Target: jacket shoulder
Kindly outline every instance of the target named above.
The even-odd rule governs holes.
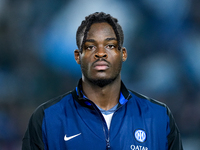
[[[61,100],[66,96],[70,94],[72,92],[67,92],[69,93],[66,93],[50,100],[42,104],[36,108],[31,117],[29,121],[28,127],[24,136],[23,141],[22,148],[23,150],[32,149],[36,148],[35,149],[39,148],[40,149],[44,149],[44,146],[42,134],[42,125],[44,114],[45,109],[46,109],[54,105],[60,101]]]
[[[164,107],[168,109],[168,106],[164,103],[159,101],[152,98],[150,98],[146,96],[131,90],[129,90],[132,94],[141,99],[144,99],[150,102],[151,103]]]

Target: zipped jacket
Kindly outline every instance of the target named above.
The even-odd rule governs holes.
[[[27,130],[23,139],[22,150],[104,150],[108,149],[113,150],[183,150],[180,134],[171,112],[167,106],[162,103],[144,96],[133,91],[127,90],[122,81],[121,84],[121,93],[118,106],[112,117],[110,128],[109,131],[103,116],[95,104],[90,100],[84,97],[83,98],[81,81],[80,79],[78,86],[74,90],[40,105],[31,116]]]

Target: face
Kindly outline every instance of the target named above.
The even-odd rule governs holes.
[[[123,48],[120,50],[118,50],[118,44],[116,36],[114,31],[112,27],[107,23],[93,23],[87,35],[86,41],[87,42],[83,43],[83,49],[81,54],[79,50],[75,50],[75,58],[77,62],[77,63],[81,65],[82,74],[82,78],[84,81],[88,81],[99,86],[104,86],[112,82],[117,78],[120,78],[120,73],[122,65],[122,62],[126,60],[127,56],[126,50],[127,49]]]

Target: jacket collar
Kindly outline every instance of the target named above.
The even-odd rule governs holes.
[[[86,98],[85,97],[82,92],[83,91],[82,86],[82,79],[80,79],[76,88],[76,90],[75,88],[72,92],[73,97],[76,101],[82,105],[91,109],[93,109],[93,105],[92,107],[93,102]],[[132,97],[128,90],[127,89],[122,81],[121,82],[121,88],[120,92],[121,91],[119,103],[118,107],[119,107],[124,104]]]

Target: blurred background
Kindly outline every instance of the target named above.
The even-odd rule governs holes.
[[[124,30],[125,38],[124,46],[128,49],[128,60],[123,64],[122,75],[122,79],[128,88],[165,103],[169,106],[174,116],[182,135],[184,150],[198,150],[200,146],[200,42],[200,0],[100,0],[16,0],[0,0],[0,150],[20,150],[23,136],[27,127],[28,121],[31,115],[38,105],[48,100],[73,89],[81,75],[80,67],[76,63],[74,59],[73,51],[77,48],[75,39],[76,31],[84,17],[96,11],[103,11],[110,14],[118,19]]]

